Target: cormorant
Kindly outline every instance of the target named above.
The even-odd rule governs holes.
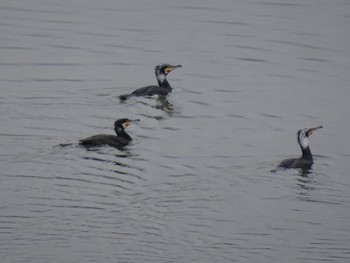
[[[172,88],[166,78],[167,75],[173,70],[183,66],[179,65],[174,66],[167,64],[163,64],[161,65],[157,65],[155,68],[155,74],[158,82],[158,86],[153,85],[140,88],[136,90],[130,94],[121,95],[119,96],[120,100],[124,101],[125,100],[132,96],[151,96],[159,94],[157,95],[165,96],[172,91]]]
[[[301,158],[294,158],[283,160],[278,166],[278,167],[287,169],[292,168],[302,168],[307,169],[311,168],[311,167],[313,163],[313,157],[309,146],[309,142],[308,137],[312,134],[317,130],[321,128],[323,128],[323,126],[317,126],[319,127],[310,128],[306,128],[300,129],[297,133],[297,139],[301,149],[302,153],[302,154]]]
[[[96,135],[80,140],[79,143],[81,145],[87,147],[101,146],[106,145],[117,148],[122,148],[122,147],[127,145],[133,139],[123,130],[126,129],[132,122],[139,121],[139,119],[132,120],[127,118],[123,118],[116,121],[115,121],[114,125],[114,129],[117,135],[100,134]]]

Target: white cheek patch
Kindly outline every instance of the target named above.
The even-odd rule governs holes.
[[[308,138],[306,136],[302,138],[301,137],[300,143],[303,148],[307,148],[309,144]]]
[[[306,149],[309,145],[308,137],[306,135],[307,129],[303,129],[299,131],[298,132],[298,142],[300,146],[304,149]]]
[[[162,84],[163,82],[166,78],[167,77],[163,74],[159,74],[158,76],[157,74],[157,78]]]

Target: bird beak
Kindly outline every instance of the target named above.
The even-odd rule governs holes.
[[[167,74],[174,70],[174,69],[182,67],[182,65],[174,65],[176,66],[171,66],[166,68],[165,70],[166,74]]]
[[[124,123],[123,124],[123,128],[126,129],[132,122],[141,121],[138,119],[128,119],[128,121]]]
[[[317,130],[323,128],[323,126],[317,126],[319,127],[310,128],[308,131],[308,135],[314,134],[313,133]]]
[[[129,120],[131,124],[131,122],[137,122],[141,120],[139,119],[132,119],[134,120]]]

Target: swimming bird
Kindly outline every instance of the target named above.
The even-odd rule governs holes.
[[[123,118],[116,121],[115,121],[114,125],[114,129],[117,135],[100,134],[96,135],[83,139],[79,141],[79,144],[86,147],[91,147],[107,145],[113,147],[117,148],[121,148],[129,144],[130,141],[132,141],[132,138],[124,131],[132,122],[139,121],[139,119],[132,120],[127,118]]]
[[[183,66],[179,65],[174,66],[167,64],[163,64],[161,65],[157,65],[155,68],[155,74],[157,79],[158,85],[158,86],[154,85],[143,87],[136,90],[130,94],[120,95],[119,97],[122,102],[132,96],[149,96],[158,95],[165,96],[172,91],[172,88],[166,78],[169,73],[175,69]]]
[[[278,166],[278,167],[287,169],[292,168],[302,168],[307,169],[311,168],[311,167],[313,163],[313,158],[309,145],[309,136],[315,132],[317,130],[323,128],[323,126],[317,126],[319,127],[310,128],[306,128],[300,129],[297,133],[297,140],[300,146],[302,152],[302,156],[299,158],[294,158],[283,160]]]

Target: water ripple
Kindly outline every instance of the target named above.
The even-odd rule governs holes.
[[[311,1],[301,3],[270,1],[225,1],[220,4],[204,0],[199,3],[156,1],[135,3],[131,1],[71,1],[2,1],[0,8],[1,45],[0,146],[0,253],[2,262],[263,262],[276,263],[288,259],[292,262],[349,261],[349,215],[348,148],[348,96],[349,42],[347,4],[336,3],[320,5]],[[288,150],[299,151],[295,138],[285,141],[281,135],[317,121],[330,127],[315,145],[315,167],[307,171],[291,170],[270,172]],[[137,97],[120,104],[118,96],[145,84],[156,83],[153,71],[143,70],[160,63],[182,63],[184,71],[168,74],[173,91],[165,100]],[[113,121],[121,117],[140,118],[139,124],[127,128],[134,141],[122,150],[106,147],[87,149],[78,146],[79,139],[98,133],[113,134]]]

